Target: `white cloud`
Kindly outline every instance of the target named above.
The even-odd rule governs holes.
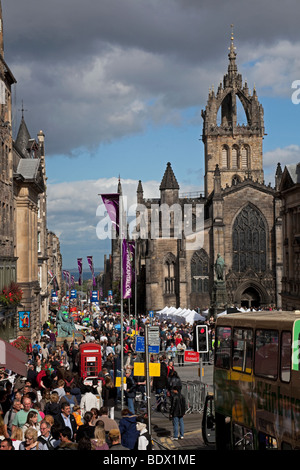
[[[280,147],[273,150],[265,152],[264,157],[264,166],[268,169],[269,167],[273,167],[280,161],[282,168],[286,165],[298,162],[300,161],[300,146],[298,145],[292,144],[281,149]]]
[[[72,267],[72,259],[74,258],[73,266],[75,266],[76,257],[87,255],[95,252],[98,267],[103,265],[104,254],[110,253],[111,249],[109,237],[105,240],[99,240],[96,231],[97,225],[100,221],[100,212],[104,216],[105,210],[102,199],[98,194],[113,193],[117,192],[118,178],[103,178],[95,180],[91,180],[61,183],[50,183],[47,188],[48,212],[48,228],[60,237],[61,249],[63,253],[64,266],[68,267]],[[130,179],[121,180],[123,195],[126,199],[127,209],[131,208],[131,213],[137,201],[136,196],[138,181]],[[142,181],[145,199],[155,198],[159,197],[159,189],[160,181]],[[197,191],[194,186],[182,184],[179,189],[183,193]],[[98,216],[97,213],[99,206],[102,206]]]
[[[245,54],[241,54],[242,57],[247,57],[247,62],[244,67],[247,79],[259,89],[259,94],[276,97],[291,97],[291,85],[294,80],[300,79],[300,41],[278,40],[268,47],[263,44],[254,49],[250,48],[246,48]]]

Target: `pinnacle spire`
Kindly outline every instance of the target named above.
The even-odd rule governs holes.
[[[171,189],[179,189],[179,185],[176,178],[172,168],[170,162],[168,162],[167,165],[162,181],[161,180],[160,190]]]
[[[237,55],[235,51],[236,51],[236,47],[234,45],[234,39],[233,24],[231,24],[231,40],[230,44],[228,58],[229,56],[229,62],[228,71],[229,77],[233,77],[237,74],[236,55]]]

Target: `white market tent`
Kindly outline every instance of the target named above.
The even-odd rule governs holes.
[[[202,316],[195,311],[194,310],[186,309],[171,307],[164,307],[164,309],[156,312],[156,317],[162,320],[168,320],[179,323],[179,324],[186,323],[192,324],[197,321],[204,321],[205,317]]]

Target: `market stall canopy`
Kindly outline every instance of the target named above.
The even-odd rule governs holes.
[[[24,377],[27,377],[27,368],[25,364],[27,363],[28,359],[27,355],[23,352],[18,349],[7,342],[3,340],[0,340],[0,367],[4,367],[7,369],[11,370],[15,373],[19,374]]]
[[[156,316],[164,320],[168,320],[179,323],[179,324],[186,323],[192,324],[198,321],[204,321],[207,319],[196,312],[196,311],[188,309],[184,309],[180,308],[176,309],[175,307],[167,307],[157,312],[156,311]]]

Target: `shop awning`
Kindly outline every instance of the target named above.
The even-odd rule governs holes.
[[[0,367],[4,367],[7,369],[11,370],[15,373],[19,374],[24,377],[27,377],[27,368],[25,364],[27,363],[28,359],[27,355],[23,352],[18,349],[7,342],[3,340],[0,340]]]

